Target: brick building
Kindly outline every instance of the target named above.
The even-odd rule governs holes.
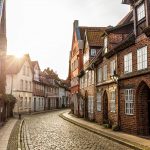
[[[5,65],[6,49],[7,45],[6,30],[6,4],[5,0],[1,0],[0,3],[0,124],[4,121],[5,121],[6,116],[4,103],[3,94],[5,94],[5,77],[6,79],[5,72]]]
[[[83,58],[83,68],[80,73],[79,75],[80,83],[80,93],[82,98],[79,99],[80,116],[85,116],[83,117],[87,118],[91,120],[94,120],[94,112],[95,104],[94,106],[95,100],[95,80],[94,71],[92,67],[91,63],[93,59],[97,54],[99,50],[103,47],[103,41],[101,38],[101,36],[104,32],[105,28],[103,27],[87,27],[84,34],[84,39]]]
[[[150,1],[146,0],[141,1],[139,0],[123,0],[123,3],[131,5],[133,11],[133,15],[134,27],[130,35],[124,40],[123,40],[121,44],[116,47],[116,51],[118,48],[118,61],[119,65],[118,68],[119,72],[120,102],[120,125],[122,130],[130,133],[144,135],[150,135],[150,37],[149,39],[150,33]]]

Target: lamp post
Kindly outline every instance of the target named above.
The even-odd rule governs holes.
[[[117,88],[118,102],[118,125],[120,128],[120,120],[121,122],[120,117],[120,96],[119,89],[120,91],[119,82],[119,76],[114,69],[114,74],[111,76],[110,76],[113,81],[117,84]]]

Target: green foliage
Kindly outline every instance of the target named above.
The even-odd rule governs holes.
[[[103,124],[104,128],[111,128],[111,125],[109,124]]]
[[[15,104],[17,99],[12,95],[10,94],[4,94],[3,96],[3,100],[4,98],[6,105],[8,103],[14,105]]]
[[[113,125],[112,128],[113,131],[119,131],[120,129],[121,128],[117,125]]]

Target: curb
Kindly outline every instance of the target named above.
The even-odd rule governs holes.
[[[19,127],[18,140],[18,150],[21,150],[21,144],[22,140],[21,142],[21,137],[22,127],[24,122],[24,118],[22,121],[21,119],[20,127]]]
[[[70,122],[78,126],[94,133],[104,137],[111,140],[123,145],[124,145],[133,149],[140,150],[150,150],[150,148],[148,147],[146,147],[137,143],[132,142],[125,139],[123,139],[119,137],[112,135],[109,134],[103,131],[98,130],[90,127],[89,126],[78,122],[73,120],[74,119],[71,119],[63,115],[65,113],[60,114],[59,116],[65,120]]]

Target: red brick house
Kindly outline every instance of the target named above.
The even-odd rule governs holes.
[[[0,125],[4,120],[5,122],[6,116],[4,103],[4,99],[2,97],[4,93],[5,95],[5,82],[6,78],[5,71],[5,66],[6,50],[7,45],[6,30],[6,4],[5,0],[1,0],[3,1],[0,1]]]
[[[123,4],[130,4],[133,9],[133,14],[134,28],[129,36],[120,43],[116,48],[117,53],[118,57],[118,62],[119,66],[118,67],[120,95],[120,125],[122,130],[130,133],[144,135],[150,135],[150,40],[149,35],[150,37],[150,1],[146,0],[123,0]]]
[[[89,118],[87,119],[94,120],[95,118],[94,110],[95,106],[94,104],[95,102],[95,79],[93,67],[91,64],[92,61],[99,51],[103,46],[103,41],[101,37],[104,32],[105,28],[106,27],[88,27],[85,31],[84,35],[84,39],[83,58],[83,68],[80,73],[79,75],[80,85],[80,93],[82,98],[79,99],[80,116],[84,116],[84,118]]]

